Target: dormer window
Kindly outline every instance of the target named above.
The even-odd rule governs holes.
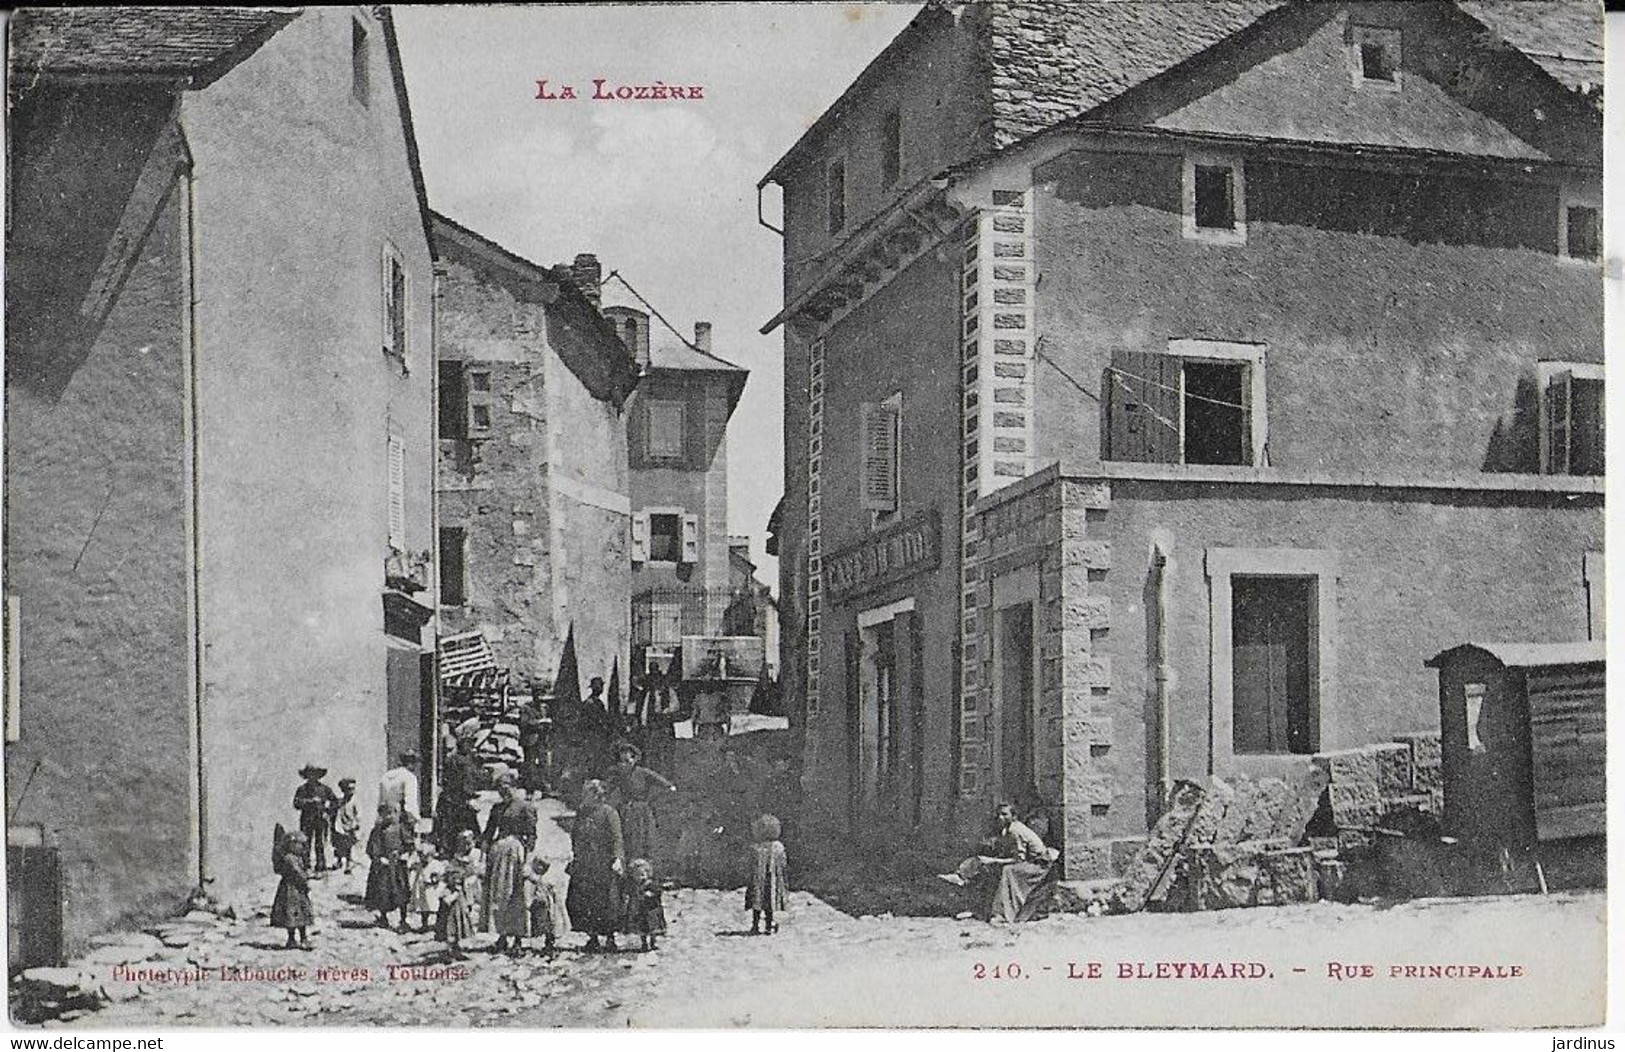
[[[1602,251],[1600,198],[1594,194],[1566,188],[1561,195],[1559,213],[1559,251],[1562,258],[1579,262],[1596,263],[1601,259]]]
[[[1350,63],[1355,87],[1397,91],[1401,84],[1401,31],[1395,28],[1352,26],[1350,36]]]

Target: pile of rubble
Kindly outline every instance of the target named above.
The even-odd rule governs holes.
[[[1414,733],[1385,743],[1317,755],[1289,777],[1209,779],[1207,785],[1177,782],[1161,818],[1119,879],[1069,887],[1063,895],[1067,907],[1092,912],[1193,911],[1308,902],[1323,898],[1345,901],[1380,893],[1399,897],[1450,892],[1441,860],[1453,843],[1437,834],[1443,802],[1439,735]]]

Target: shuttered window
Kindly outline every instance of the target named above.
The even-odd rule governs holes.
[[[1599,377],[1580,375],[1575,368],[1559,368],[1548,375],[1542,393],[1542,468],[1545,473],[1595,476],[1604,474],[1604,416],[1603,383]]]
[[[896,512],[899,502],[901,404],[893,398],[885,402],[863,403],[861,413],[861,434],[862,448],[861,487],[862,507],[866,510],[883,513]]]
[[[387,355],[397,358],[404,364],[408,353],[407,316],[408,280],[402,259],[392,246],[386,245],[383,250],[382,267],[382,333],[383,352]]]
[[[391,435],[388,440],[387,468],[388,472],[388,544],[398,550],[405,551],[405,453],[403,440]]]
[[[1119,351],[1114,354],[1106,376],[1107,400],[1107,459],[1117,461],[1168,463],[1180,463],[1180,382],[1181,360],[1174,356],[1156,353]]]
[[[685,451],[685,418],[684,405],[681,401],[661,400],[652,400],[647,403],[647,457],[652,460],[683,460]]]
[[[631,534],[631,558],[634,563],[640,563],[649,561],[649,536],[650,518],[648,514],[640,512],[631,516],[630,522]]]

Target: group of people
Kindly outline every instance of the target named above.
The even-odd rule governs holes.
[[[442,790],[431,827],[423,831],[417,811],[416,753],[405,751],[380,783],[376,819],[365,844],[368,869],[364,902],[386,928],[397,913],[399,930],[409,931],[409,915],[417,914],[419,932],[433,931],[455,957],[478,931],[496,933],[495,951],[520,954],[527,938],[541,938],[543,952],[553,953],[559,939],[572,930],[587,934],[586,952],[615,951],[617,934],[638,936],[643,950],[653,950],[667,926],[655,856],[658,839],[653,797],[677,791],[669,780],[642,765],[638,747],[621,742],[615,764],[599,779],[586,780],[571,828],[572,857],[561,873],[537,851],[538,813],[513,770],[501,770],[495,778],[499,794],[482,828],[473,802],[476,780],[471,746],[451,747],[442,768]],[[348,872],[359,830],[354,779],[342,779],[337,793],[324,782],[327,770],[308,764],[294,798],[300,829],[290,833],[277,826],[272,865],[280,880],[272,906],[271,925],[287,929],[289,948],[310,948],[309,927],[313,919],[309,886],[328,867],[325,849],[330,835],[336,853],[333,868]],[[786,859],[778,818],[765,814],[758,818],[747,864],[746,908],[753,912],[753,931],[775,932],[786,907]],[[464,726],[455,737],[464,744],[472,737]]]

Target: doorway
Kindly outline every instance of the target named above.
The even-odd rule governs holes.
[[[1000,799],[1012,802],[1026,798],[1037,786],[1037,649],[1036,644],[1038,583],[1036,570],[1028,567],[994,578],[994,632],[993,665],[994,689],[994,725],[997,738],[997,786]]]
[[[1306,577],[1232,577],[1233,673],[1233,749],[1235,754],[1308,754],[1315,751],[1314,643],[1313,620],[1315,581]]]

